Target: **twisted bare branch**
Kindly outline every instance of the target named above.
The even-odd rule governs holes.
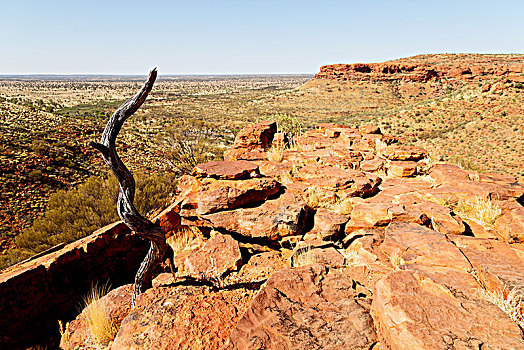
[[[133,175],[117,155],[115,143],[124,121],[137,111],[146,99],[153,86],[157,76],[157,71],[155,67],[149,74],[148,80],[137,94],[127,100],[113,113],[104,130],[100,143],[91,142],[90,145],[100,151],[105,162],[115,175],[119,183],[119,193],[117,203],[117,211],[119,216],[130,229],[151,242],[151,246],[136,275],[132,303],[133,307],[137,296],[151,286],[152,274],[154,269],[162,260],[166,252],[167,246],[164,232],[158,223],[154,223],[141,215],[134,206],[135,182]]]

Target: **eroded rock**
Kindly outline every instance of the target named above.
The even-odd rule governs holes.
[[[352,280],[337,270],[332,270],[316,265],[299,268],[288,268],[273,274],[255,298],[249,308],[239,321],[223,349],[297,349],[301,348],[314,349],[359,349],[370,348],[376,341],[376,336],[366,302],[355,298],[356,292],[352,287]]]

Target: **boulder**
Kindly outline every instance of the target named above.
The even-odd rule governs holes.
[[[185,259],[184,266],[184,272],[194,278],[211,280],[216,281],[220,281],[224,275],[231,271],[235,270],[242,264],[242,258],[238,242],[228,235],[217,234],[212,237],[198,250],[192,253]]]
[[[336,270],[328,269],[319,265],[312,265],[299,268],[288,268],[273,274],[259,292],[246,312],[239,321],[223,349],[360,349],[369,348],[377,341],[371,317],[368,312],[367,301],[355,298],[357,294],[353,287],[353,281],[342,273]]]
[[[259,176],[259,172],[258,165],[252,162],[243,160],[237,161],[211,161],[206,163],[198,164],[193,171],[194,175],[198,177],[207,177],[228,180],[234,180],[251,178]]]
[[[519,349],[524,348],[524,341],[519,327],[498,307],[486,301],[475,298],[470,298],[454,293],[453,289],[436,282],[425,273],[418,271],[397,271],[388,275],[377,282],[373,295],[372,313],[377,327],[381,345],[386,348],[394,350],[427,349],[477,349],[481,348],[492,349]]]
[[[410,177],[415,175],[417,171],[417,163],[412,161],[391,161],[388,166],[388,171],[387,169],[388,175],[398,177]]]
[[[236,137],[234,143],[234,148],[240,149],[241,148],[245,148],[249,150],[256,148],[266,149],[270,147],[272,143],[274,135],[277,131],[277,126],[276,122],[268,121],[263,121],[253,125],[249,125],[244,128]]]
[[[180,285],[182,286],[152,288],[141,294],[137,299],[135,307],[122,322],[111,349],[157,349],[161,350],[174,349],[218,349],[222,347],[240,317],[249,305],[253,297],[253,291],[242,288],[215,291],[207,287]]]
[[[408,160],[413,161],[417,161],[427,156],[427,150],[417,147],[409,146],[391,145],[382,150],[382,155],[391,160],[399,160],[404,161]]]
[[[284,237],[300,234],[306,222],[308,209],[302,197],[290,191],[286,191],[277,198],[269,200],[257,207],[245,208],[202,215],[203,219],[211,226],[215,228],[235,232],[247,237],[267,239],[277,241]]]
[[[0,320],[0,348],[12,349],[27,348],[48,340],[51,335],[57,334],[58,320],[74,319],[78,312],[77,308],[82,298],[95,282],[104,283],[109,280],[116,287],[133,282],[136,273],[149,247],[149,243],[133,233],[120,221],[99,229],[89,236],[66,245],[60,245],[49,251],[7,268],[0,275],[0,311],[5,317]]]
[[[363,134],[381,134],[380,128],[378,126],[374,125],[367,125],[359,127],[359,132]]]
[[[345,215],[334,212],[326,209],[321,208],[316,210],[313,220],[314,220],[313,228],[309,232],[304,235],[304,240],[310,239],[331,240],[338,237],[343,232],[344,226],[349,219],[349,215]]]
[[[221,180],[211,181],[203,186],[205,189],[197,193],[197,207],[196,211],[199,215],[212,213],[217,211],[235,209],[250,204],[262,202],[272,195],[276,194],[280,189],[280,183],[272,178],[256,178],[239,181],[240,180]]]

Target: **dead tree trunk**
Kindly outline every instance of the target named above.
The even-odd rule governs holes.
[[[132,301],[133,307],[137,296],[151,286],[153,269],[163,260],[167,246],[164,232],[158,223],[154,223],[142,216],[136,209],[133,203],[135,192],[135,181],[133,176],[117,154],[115,144],[116,138],[125,120],[138,110],[148,96],[157,77],[156,67],[150,73],[147,81],[139,92],[121,105],[113,114],[109,120],[103,132],[100,143],[91,142],[90,145],[100,151],[104,160],[119,181],[119,193],[117,203],[117,211],[119,216],[130,229],[151,242],[150,248],[136,275]]]

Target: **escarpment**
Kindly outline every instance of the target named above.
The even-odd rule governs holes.
[[[430,162],[426,150],[402,144],[373,125],[357,128],[331,123],[321,124],[301,135],[296,146],[289,150],[278,145],[282,138],[271,121],[248,126],[239,134],[233,148],[225,153],[225,161],[199,164],[191,174],[180,179],[175,202],[159,216],[168,241],[175,253],[176,276],[159,271],[152,287],[137,297],[135,309],[130,310],[131,286],[118,287],[100,300],[119,328],[113,343],[93,344],[83,313],[71,322],[62,336],[61,345],[64,349],[94,348],[98,346],[115,349],[382,349],[436,349],[457,348],[524,349],[520,286],[524,283],[524,186],[511,177],[464,170],[456,165]],[[64,278],[84,278],[86,283],[101,271],[109,275],[111,268],[100,267],[80,277],[71,266],[81,265],[93,246],[89,245],[60,265],[61,259],[80,247],[78,242],[50,254],[15,266],[1,275],[0,291],[24,289],[16,277],[59,269]],[[48,294],[38,302],[47,308],[74,294],[69,285],[62,285],[69,295]],[[24,325],[13,322],[8,331],[3,327],[4,337],[16,337]],[[130,279],[147,248],[142,241],[139,256],[128,270]],[[115,253],[106,264],[110,267],[125,258]],[[100,239],[101,233],[96,233],[84,242]],[[73,317],[54,314],[65,322]],[[42,274],[42,283],[53,283]],[[25,311],[19,302],[17,312]],[[123,237],[135,237],[128,232]]]
[[[398,80],[420,82],[424,82],[441,78],[454,78],[464,80],[486,80],[498,77],[510,78],[519,81],[524,70],[522,63],[522,55],[493,55],[471,54],[435,54],[433,55],[422,55],[379,63],[337,64],[322,66],[315,77],[319,79],[348,80]],[[495,59],[497,64],[493,65]]]

